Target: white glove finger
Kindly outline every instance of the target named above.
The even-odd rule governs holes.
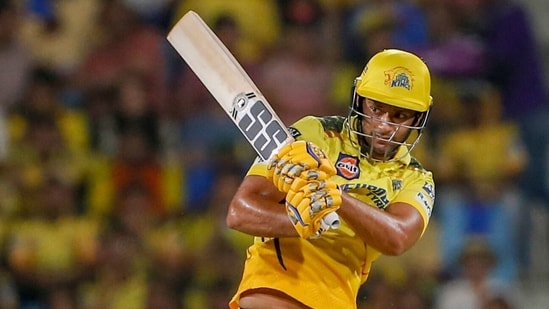
[[[282,168],[281,173],[281,174],[285,174],[293,178],[298,177],[304,169],[303,165],[295,164],[288,163]]]
[[[308,190],[312,192],[316,191],[320,191],[326,188],[327,183],[325,180],[322,180],[318,181],[310,181],[308,184]]]
[[[305,175],[305,178],[308,180],[316,180],[327,179],[328,177],[328,175],[323,171],[315,169],[311,170],[308,170]]]
[[[279,191],[284,192],[288,192],[290,188],[293,181],[293,179],[284,176],[280,176],[279,178],[278,176],[278,181],[276,185]]]

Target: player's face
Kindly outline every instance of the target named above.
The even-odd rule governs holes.
[[[418,112],[393,106],[365,98],[363,98],[363,115],[362,128],[363,132],[366,136],[366,140],[371,149],[371,156],[375,159],[383,160],[393,156],[397,149],[408,137],[410,133],[410,128],[416,121]]]

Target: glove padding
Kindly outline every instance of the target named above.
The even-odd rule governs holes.
[[[306,239],[317,238],[325,231],[330,228],[329,223],[324,222],[323,219],[326,215],[339,209],[342,202],[340,189],[335,182],[327,179],[319,180],[311,180],[307,181],[299,178],[292,185],[286,197],[286,207],[288,215],[296,230],[301,237]]]
[[[298,178],[302,178],[308,180],[324,180],[336,174],[335,168],[322,149],[310,142],[304,141],[295,141],[284,146],[276,153],[270,161],[267,168],[267,178],[271,180],[278,190],[285,193],[288,193],[294,181]]]

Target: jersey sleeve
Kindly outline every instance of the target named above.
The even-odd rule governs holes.
[[[431,172],[423,172],[406,186],[402,190],[392,201],[392,203],[400,202],[409,204],[419,211],[424,221],[423,233],[426,229],[433,209],[435,198],[435,187],[433,178]]]
[[[266,176],[267,172],[267,162],[258,157],[257,157],[247,172],[246,176],[255,175],[262,176]]]
[[[325,129],[318,117],[311,116],[307,116],[297,121],[289,128],[292,135],[296,140],[303,140],[308,141],[313,143],[322,149],[326,151],[328,148],[328,144],[325,137]]]

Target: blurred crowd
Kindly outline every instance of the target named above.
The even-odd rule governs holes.
[[[436,175],[437,201],[430,227],[417,247],[404,257],[381,259],[360,295],[359,308],[404,308],[473,309],[520,308],[518,285],[531,270],[531,215],[534,209],[549,210],[547,78],[541,52],[527,10],[518,2],[498,0],[257,0],[0,0],[0,308],[44,309],[97,308],[195,309],[224,308],[236,287],[251,236],[227,229],[224,220],[227,205],[255,155],[248,143],[165,39],[170,27],[189,9],[198,12],[231,50],[287,125],[304,115],[347,114],[353,80],[359,74],[370,55],[384,48],[395,47],[417,52],[431,68],[434,104],[428,129],[414,155]]]

